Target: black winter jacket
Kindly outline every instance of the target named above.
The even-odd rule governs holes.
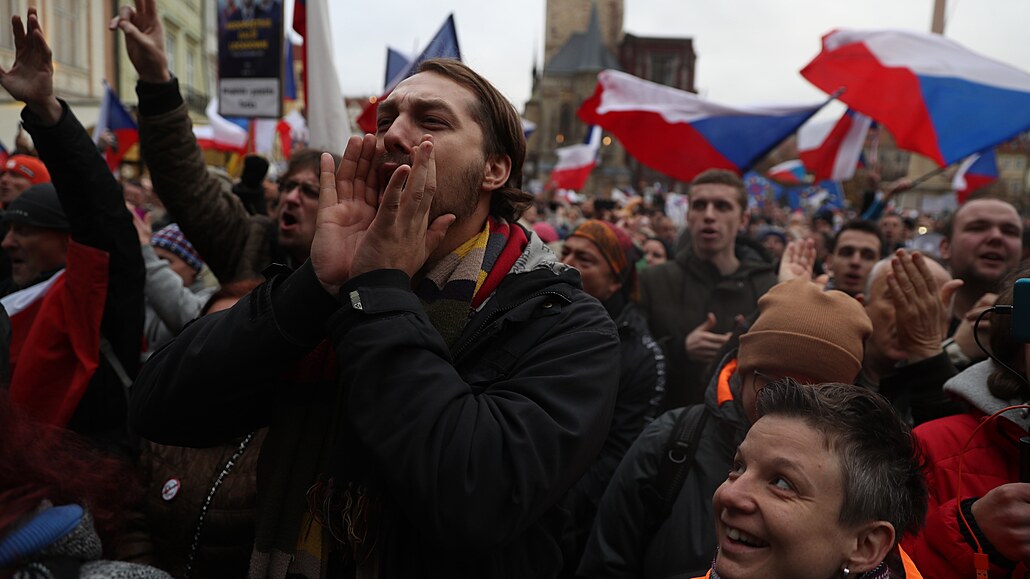
[[[729,378],[729,387],[734,399],[718,404],[719,376],[717,371],[706,393],[705,404],[708,414],[694,460],[668,517],[656,516],[656,511],[645,502],[645,488],[654,485],[677,419],[681,413],[688,412],[690,407],[674,409],[660,416],[644,430],[624,457],[603,497],[577,575],[584,578],[633,578],[660,579],[701,576],[709,569],[716,549],[715,526],[712,503],[714,492],[726,479],[737,447],[744,438],[750,425],[739,401],[740,386],[735,374]]]
[[[665,382],[665,364],[662,350],[649,333],[646,321],[635,304],[625,302],[618,293],[612,300],[606,301],[605,306],[615,318],[620,340],[620,369],[619,392],[610,430],[598,459],[562,501],[572,513],[574,524],[565,534],[566,566],[563,576],[574,576],[601,498],[622,458],[639,434],[656,416],[664,394]]]
[[[43,126],[36,115],[26,109],[21,113],[25,128],[32,137],[41,159],[47,167],[64,211],[69,220],[71,238],[80,244],[97,248],[109,254],[109,274],[107,294],[101,324],[101,333],[109,342],[124,371],[132,378],[138,373],[144,314],[143,292],[145,273],[138,237],[120,187],[86,131],[65,102],[61,101],[65,113],[55,126]],[[99,365],[69,423],[69,428],[110,449],[132,452],[135,446],[126,432],[127,405],[125,387],[108,360],[101,354]]]
[[[254,291],[229,310],[201,318],[149,360],[133,390],[132,419],[146,437],[165,444],[207,445],[271,424],[262,453],[275,452],[277,431],[298,430],[304,425],[278,423],[275,418],[285,406],[317,404],[322,387],[317,381],[290,379],[286,372],[326,337],[339,362],[339,384],[329,391],[341,393],[342,437],[328,443],[328,453],[348,473],[381,490],[391,533],[378,544],[380,577],[554,577],[561,568],[560,534],[568,523],[567,512],[555,506],[594,461],[608,432],[617,391],[618,343],[615,327],[598,302],[580,290],[577,271],[558,265],[509,275],[470,321],[450,351],[428,319],[405,274],[394,269],[370,272],[347,282],[338,301],[321,289],[309,262],[288,277],[279,276]]]
[[[741,266],[733,273],[724,277],[713,264],[697,257],[689,247],[679,252],[674,260],[645,269],[641,274],[640,303],[653,336],[665,349],[668,372],[668,382],[663,410],[703,402],[709,362],[689,359],[685,349],[685,340],[688,334],[704,322],[709,311],[716,315],[716,326],[710,331],[718,333],[732,332],[736,327],[736,316],[747,317],[757,308],[757,300],[777,282],[777,275],[773,265],[763,261],[760,255],[745,245],[738,244],[735,251]]]

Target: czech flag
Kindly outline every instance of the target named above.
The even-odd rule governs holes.
[[[952,186],[956,193],[959,205],[965,203],[971,193],[988,185],[999,178],[996,157],[994,150],[990,149],[984,152],[972,155],[964,160],[959,166],[953,178]]]
[[[956,162],[971,154],[984,150],[1030,129],[1030,74],[1003,63],[976,54],[940,35],[908,31],[872,31],[840,29],[823,36],[822,51],[800,73],[827,94],[845,88],[839,99],[852,108],[882,123],[894,136],[899,147],[925,155],[942,166]]]
[[[809,121],[798,130],[797,141],[799,156],[805,167],[817,180],[846,180],[852,178],[860,161],[866,138],[872,122],[871,118],[849,109],[836,121]]]
[[[230,153],[246,154],[250,135],[247,129],[218,114],[218,98],[211,98],[205,112],[210,124],[202,126],[194,125],[193,131],[199,145],[203,150],[215,150]]]
[[[807,175],[806,166],[799,160],[794,159],[783,162],[771,167],[767,173],[768,177],[778,182],[789,185],[800,185],[805,183]]]
[[[111,172],[116,171],[123,157],[139,139],[138,126],[106,81],[103,83],[104,90],[97,122],[92,136],[94,143],[98,143],[103,133],[110,131],[116,138],[115,147],[109,148],[104,151],[105,159]]]
[[[594,126],[588,131],[587,142],[557,149],[558,161],[551,173],[548,185],[555,189],[564,189],[578,191],[582,189],[596,164],[600,142],[601,127]]]
[[[423,61],[433,58],[449,58],[461,61],[461,57],[453,14],[450,14],[444,23],[424,50],[399,73],[392,78],[383,94],[374,102],[366,106],[357,120],[358,126],[366,133],[376,133],[376,120],[378,103],[387,97],[396,85],[401,81],[415,73]]]
[[[772,149],[793,133],[823,105],[764,107],[731,107],[703,100],[695,94],[651,82],[614,70],[605,70],[598,74],[599,83],[593,95],[584,102],[577,113],[585,123],[599,125],[617,137],[629,153],[640,162],[678,180],[689,181],[706,169],[719,168],[743,173]]]

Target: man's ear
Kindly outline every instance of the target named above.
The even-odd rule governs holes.
[[[512,165],[511,158],[506,155],[501,156],[494,156],[486,160],[484,171],[484,178],[482,184],[483,189],[487,191],[493,191],[504,185],[508,180]]]
[[[946,238],[942,238],[940,242],[939,248],[939,252],[942,260],[946,262],[950,260],[950,241]]]
[[[863,573],[873,569],[883,560],[894,546],[895,532],[893,525],[885,521],[875,521],[860,527],[857,533],[856,540],[853,551],[846,559],[845,563],[853,573]]]

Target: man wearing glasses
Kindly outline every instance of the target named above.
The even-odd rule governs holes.
[[[697,576],[709,569],[716,542],[712,497],[730,469],[734,454],[756,417],[757,392],[773,381],[789,377],[803,384],[832,382],[853,383],[861,368],[864,342],[873,329],[861,303],[840,291],[826,291],[803,278],[777,284],[758,301],[759,316],[748,332],[740,336],[740,347],[726,356],[708,387],[703,404],[670,410],[647,426],[624,457],[601,500],[577,577],[646,577]],[[674,470],[665,456],[673,457],[673,437],[682,441],[696,423],[703,420],[699,436],[693,439],[697,449],[689,461],[684,482],[677,488],[662,482]]]

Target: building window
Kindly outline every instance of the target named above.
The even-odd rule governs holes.
[[[675,57],[671,55],[656,54],[651,56],[650,61],[650,71],[648,80],[664,85],[671,86],[675,86]]]
[[[176,74],[176,64],[178,51],[177,42],[177,30],[170,26],[166,22],[165,37],[165,50],[167,57],[169,70],[172,74]]]
[[[573,121],[574,117],[572,104],[568,103],[563,103],[560,110],[559,133],[567,139],[571,137],[573,130]]]
[[[79,68],[86,68],[87,51],[84,44],[85,36],[85,15],[81,9],[80,3],[73,0],[57,0],[53,3],[52,20],[48,34],[48,39],[52,45],[55,61]]]
[[[199,51],[199,47],[197,43],[188,39],[186,45],[184,78],[187,85],[192,88],[196,86],[196,68],[197,54]]]

